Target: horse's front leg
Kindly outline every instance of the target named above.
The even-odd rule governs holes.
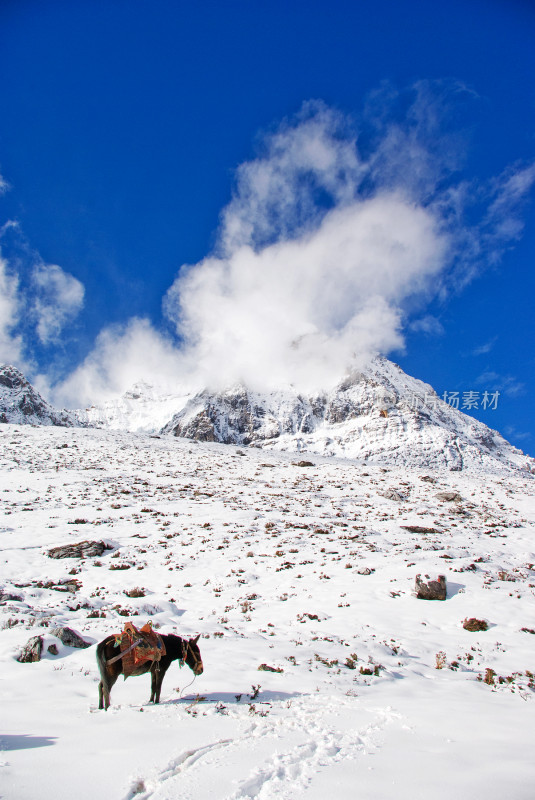
[[[159,668],[156,673],[156,692],[155,703],[160,703],[160,698],[161,690],[164,677],[170,664],[170,662],[162,664],[161,660],[159,663]]]
[[[158,687],[158,670],[156,670],[154,664],[151,670],[151,693],[149,702],[159,702],[155,698],[157,693]]]

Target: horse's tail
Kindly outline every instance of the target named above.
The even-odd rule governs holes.
[[[113,682],[109,673],[106,668],[107,666],[108,657],[106,651],[107,647],[113,639],[113,637],[109,637],[97,645],[96,658],[101,678],[99,685],[99,708],[108,708],[110,701],[110,693]]]
[[[106,647],[109,643],[109,639],[105,639],[97,645],[96,658],[100,674],[104,682],[106,679],[106,666],[107,662]]]

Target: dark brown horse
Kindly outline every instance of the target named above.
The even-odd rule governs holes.
[[[199,636],[188,640],[174,635],[161,635],[167,653],[158,662],[148,661],[135,667],[131,674],[135,676],[151,672],[151,694],[149,702],[159,703],[163,679],[172,661],[177,660],[188,665],[196,676],[203,673],[203,665],[198,643]],[[107,710],[110,704],[110,692],[117,679],[123,672],[122,658],[109,663],[117,655],[116,639],[115,635],[111,635],[98,644],[96,655],[101,678],[99,685],[99,708]]]

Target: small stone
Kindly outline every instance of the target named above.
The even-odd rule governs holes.
[[[300,467],[313,467],[314,465],[311,461],[302,460],[298,462],[292,462],[292,465]]]
[[[43,638],[40,636],[34,636],[29,639],[17,658],[20,663],[26,663],[37,662],[41,660],[41,655],[43,647]]]
[[[54,642],[48,646],[47,651],[52,655],[58,655],[59,651],[57,646]]]

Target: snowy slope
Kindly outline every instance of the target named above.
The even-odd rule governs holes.
[[[65,427],[76,426],[80,424],[73,413],[63,410],[59,411],[46,402],[27,380],[21,372],[14,367],[9,365],[0,366],[0,423],[6,423],[61,426]]]
[[[310,456],[311,466],[298,466],[291,454],[99,430],[3,425],[0,429],[1,541],[0,568],[0,641],[2,728],[0,735],[0,794],[8,800],[93,800],[96,796],[121,800],[296,800],[320,800],[333,791],[341,798],[414,800],[432,795],[435,800],[532,800],[534,779],[535,485],[533,476],[521,472],[420,470],[405,466],[381,467],[350,459]],[[148,706],[149,680],[146,675],[115,684],[110,711],[98,712],[95,645],[80,651],[61,645],[49,631],[56,625],[69,625],[94,644],[131,618],[139,625],[150,618],[163,633],[199,634],[205,672],[189,686],[194,674],[173,664],[164,680],[161,705]],[[46,556],[49,547],[86,540],[103,540],[112,547],[97,558],[55,560]],[[445,602],[418,600],[413,593],[416,574],[446,575],[449,593]],[[14,659],[29,637],[44,636],[44,658],[38,663],[20,664]],[[473,634],[461,625],[470,616],[487,622],[488,630]],[[50,644],[58,645],[59,655],[47,652]],[[280,671],[258,671],[262,664]]]
[[[431,387],[407,375],[396,365],[384,358],[376,358],[364,372],[352,375],[330,392],[307,397],[290,390],[261,395],[240,386],[217,395],[205,391],[195,396],[161,431],[198,440],[259,446],[268,449],[370,459],[376,463],[442,468],[454,471],[468,468],[477,469],[512,465],[529,468],[535,463],[505,441],[501,435],[475,419],[453,408],[438,397]]]

